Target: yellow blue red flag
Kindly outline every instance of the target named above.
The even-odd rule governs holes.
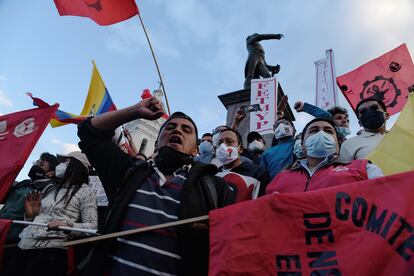
[[[112,111],[117,109],[102,79],[94,61],[92,61],[93,65],[93,68],[91,80],[87,97],[83,107],[82,112],[78,115],[60,110],[57,110],[53,118],[50,123],[52,127],[58,127],[67,124],[72,123],[77,124],[79,123],[88,117],[93,116],[107,112]],[[41,99],[33,97],[30,93],[28,94],[33,100],[33,104],[40,107],[49,105]]]

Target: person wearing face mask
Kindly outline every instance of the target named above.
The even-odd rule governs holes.
[[[349,163],[344,163],[337,160],[339,149],[338,136],[335,123],[329,119],[317,118],[308,123],[303,130],[302,143],[303,150],[306,155],[305,159],[299,160],[288,170],[282,172],[275,178],[271,182],[266,190],[266,194],[270,194],[274,192],[284,193],[301,192],[311,191],[349,183],[371,179],[383,176],[381,169],[367,160],[354,160]]]
[[[308,103],[300,101],[295,103],[294,107],[297,112],[304,112],[309,114],[317,118],[323,118],[332,119],[335,123],[337,127],[338,135],[338,140],[341,145],[351,133],[349,126],[349,116],[347,111],[344,107],[336,106],[331,108],[326,111],[318,107]]]
[[[266,149],[265,142],[263,138],[258,132],[252,131],[247,135],[247,139],[248,147],[247,145],[248,156],[251,161],[252,159],[252,161],[254,165],[260,165],[261,156]]]
[[[356,113],[360,124],[364,129],[360,135],[351,138],[347,140],[342,144],[340,154],[340,160],[346,162],[356,159],[363,159],[371,153],[381,141],[387,132],[386,129],[386,121],[390,117],[386,111],[386,106],[382,101],[372,98],[361,100],[356,107]]]
[[[295,156],[296,160],[300,160],[305,158],[306,156],[303,150],[302,145],[302,133],[301,133],[297,135],[296,136],[294,140],[294,147],[293,152]]]
[[[242,144],[242,139],[239,133],[232,129],[222,130],[219,137],[218,146],[216,153],[218,159],[223,165],[219,168],[219,172],[218,176],[222,177],[227,181],[233,184],[237,192],[237,202],[255,198],[258,196],[264,195],[265,189],[269,181],[269,176],[266,170],[261,167],[241,160],[240,156]],[[243,176],[238,178],[237,174]]]
[[[88,167],[89,163],[85,155],[80,152],[73,152],[66,155],[60,155],[68,160],[56,166],[56,177],[62,178],[59,183],[51,183],[43,189],[42,193],[37,191],[33,191],[27,194],[24,204],[25,213],[24,220],[42,224],[47,224],[48,228],[31,225],[27,226],[19,235],[20,239],[18,246],[18,250],[14,260],[11,260],[10,264],[14,264],[12,268],[12,274],[7,271],[1,275],[66,275],[67,264],[68,260],[67,255],[67,248],[64,247],[64,242],[75,236],[83,236],[80,233],[66,232],[56,229],[61,226],[89,229],[97,229],[97,214],[96,199],[94,191],[88,185]]]
[[[200,145],[198,146],[199,150],[199,155],[195,157],[195,161],[197,161],[209,164],[211,161],[213,157],[212,135],[211,133],[210,133],[206,133],[202,136]]]
[[[151,162],[137,161],[117,148],[110,140],[114,130],[119,126],[135,119],[157,120],[165,113],[160,102],[155,98],[149,98],[131,106],[87,119],[78,125],[79,146],[85,153],[101,179],[109,200],[109,214],[100,232],[104,234],[150,225],[155,225],[205,215],[211,210],[234,203],[235,194],[223,179],[215,176],[217,169],[214,165],[193,161],[197,151],[198,132],[194,121],[182,112],[173,112],[160,129],[157,140],[157,153]],[[155,271],[160,275],[208,275],[209,238],[208,225],[205,221],[156,231],[143,233],[95,243],[84,271],[85,275],[143,275]]]
[[[44,151],[40,156],[39,160],[35,161],[28,173],[29,179],[18,182],[12,186],[5,199],[3,208],[0,211],[0,218],[16,220],[24,220],[24,215],[25,211],[24,207],[24,203],[26,196],[29,192],[35,191],[42,192],[45,187],[54,183],[55,176],[54,175],[55,168],[58,163],[57,157]],[[6,238],[6,244],[16,244],[19,240],[18,236],[24,227],[23,225],[12,224]],[[11,254],[9,252],[6,256]]]
[[[276,142],[274,146],[265,151],[262,155],[260,165],[266,169],[269,173],[272,180],[279,172],[288,167],[292,164],[293,160],[293,156],[294,138],[295,130],[293,124],[289,121],[283,118],[279,118],[274,125],[274,137]]]

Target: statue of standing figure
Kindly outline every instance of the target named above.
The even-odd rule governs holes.
[[[267,40],[274,39],[280,40],[283,36],[282,34],[262,34],[254,33],[246,38],[246,46],[249,53],[248,56],[245,67],[245,76],[244,89],[250,89],[252,79],[261,77],[268,78],[276,74],[280,71],[280,65],[272,66],[267,64],[265,60],[265,52],[262,46],[259,42],[263,40]]]

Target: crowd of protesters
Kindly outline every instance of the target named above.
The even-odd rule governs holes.
[[[312,191],[329,187],[383,176],[381,169],[364,158],[377,146],[386,132],[385,122],[389,118],[384,103],[375,99],[363,99],[356,108],[357,117],[363,129],[355,137],[349,138],[350,133],[348,111],[340,106],[326,111],[304,102],[296,102],[294,106],[297,112],[305,112],[315,117],[299,132],[284,113],[288,99],[284,96],[278,107],[272,143],[267,145],[264,138],[258,132],[250,132],[243,138],[238,131],[238,126],[246,115],[241,108],[237,113],[231,126],[218,126],[210,133],[203,134],[200,140],[196,123],[183,112],[174,112],[161,127],[157,140],[154,154],[149,157],[137,152],[130,133],[124,133],[136,155],[126,154],[117,144],[115,130],[126,123],[136,119],[156,120],[164,114],[162,104],[155,98],[149,98],[129,107],[86,119],[78,126],[79,146],[82,152],[54,156],[44,152],[30,170],[28,179],[14,184],[0,212],[0,218],[5,218],[47,224],[48,227],[13,225],[7,237],[7,247],[3,262],[2,275],[65,275],[70,268],[69,252],[62,243],[68,240],[81,238],[88,234],[58,229],[62,226],[84,229],[97,229],[100,234],[110,233],[207,215],[209,211],[245,200],[252,200],[275,192],[284,193]],[[160,230],[95,242],[82,253],[74,261],[77,270],[86,275],[207,275],[209,252],[209,228],[208,220]],[[248,142],[244,147],[243,140]]]

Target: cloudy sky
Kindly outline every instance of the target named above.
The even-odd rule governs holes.
[[[225,121],[226,111],[216,96],[241,89],[244,81],[244,64],[246,59],[245,38],[252,33],[282,33],[285,37],[279,41],[264,41],[268,64],[280,64],[282,68],[279,79],[291,105],[298,99],[314,103],[315,93],[315,74],[314,61],[324,57],[325,49],[334,49],[337,76],[345,73],[405,42],[412,54],[414,49],[414,18],[412,14],[414,2],[410,0],[316,0],[264,1],[230,0],[224,1],[179,0],[139,0],[138,4],[143,19],[150,34],[163,76],[172,111],[181,110],[191,115],[197,123],[201,132],[207,132]],[[139,100],[141,91],[146,88],[155,89],[158,85],[156,70],[138,18],[134,17],[127,21],[107,27],[100,27],[88,19],[77,17],[60,17],[52,0],[31,1],[27,0],[13,1],[0,0],[0,113],[5,114],[31,108],[31,100],[24,94],[28,91],[50,103],[59,102],[62,110],[80,113],[88,90],[92,67],[91,60],[95,60],[108,89],[118,108],[125,107]],[[53,129],[48,127],[30,157],[19,178],[24,178],[32,161],[36,160],[41,152],[63,153],[77,149],[76,127],[70,125]],[[295,113],[297,129],[301,129],[310,117]],[[355,118],[351,116],[353,133],[359,129]],[[340,104],[349,107],[344,98],[340,95]]]

